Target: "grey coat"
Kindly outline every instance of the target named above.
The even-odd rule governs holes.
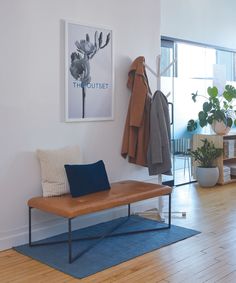
[[[147,156],[149,175],[155,175],[159,174],[172,175],[171,168],[171,156],[170,141],[171,137],[170,130],[170,122],[168,104],[167,98],[165,96],[161,91],[156,91],[152,98],[150,114],[150,137]]]

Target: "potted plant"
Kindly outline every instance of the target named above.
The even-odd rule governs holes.
[[[215,162],[218,157],[223,153],[223,149],[221,148],[216,148],[213,142],[206,139],[202,139],[202,146],[197,148],[196,150],[190,150],[189,152],[191,156],[197,163],[196,173],[196,177],[198,182],[200,186],[205,187],[210,187],[214,186],[217,182],[219,177],[219,168],[216,166]]]
[[[206,100],[202,106],[202,110],[198,114],[198,122],[192,119],[188,121],[187,128],[188,131],[192,131],[196,130],[198,126],[203,127],[207,126],[208,124],[212,126],[212,128],[216,134],[221,134],[223,135],[228,133],[232,125],[236,125],[236,119],[234,107],[233,103],[236,98],[236,89],[231,85],[226,85],[223,94],[219,95],[218,89],[214,86],[212,87],[208,87],[207,92],[208,96],[200,95],[196,92],[191,94],[192,95],[192,99],[195,103],[198,97],[202,97]]]

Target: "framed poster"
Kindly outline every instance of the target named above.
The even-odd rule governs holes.
[[[65,106],[66,122],[83,121],[106,120],[113,120],[113,35],[111,29],[84,25],[78,23],[66,21],[65,32],[66,30],[65,38],[66,42],[65,47],[65,78],[66,96]]]

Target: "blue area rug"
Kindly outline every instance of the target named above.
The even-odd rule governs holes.
[[[26,245],[15,247],[15,250],[30,257],[77,278],[83,278],[118,264],[149,252],[195,235],[201,233],[197,231],[173,225],[172,224],[171,229],[127,235],[105,238],[90,250],[85,253],[79,258],[71,264],[68,263],[68,245],[64,243],[46,246],[30,247]],[[78,230],[73,232],[73,238],[102,235],[118,224],[127,220],[124,224],[115,231],[114,234],[127,231],[139,231],[139,230],[156,228],[166,226],[166,224],[137,216],[131,216],[130,218],[124,217]],[[81,252],[98,240],[84,240],[73,242],[73,250],[74,254]],[[61,240],[67,239],[67,233],[65,233],[38,242]]]

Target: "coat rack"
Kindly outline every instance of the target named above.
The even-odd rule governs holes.
[[[145,62],[143,63],[146,68],[156,77],[157,81],[157,89],[161,89],[161,76],[162,76],[176,63],[176,59],[174,59],[161,73],[160,70],[160,65],[161,55],[158,55],[156,59],[156,70],[157,70],[156,72],[147,64]],[[167,97],[172,93],[170,92],[165,96]]]
[[[173,68],[177,60],[175,59],[162,71],[160,71],[160,67],[161,55],[158,55],[156,58],[156,71],[155,71],[147,64],[145,62],[143,63],[146,68],[156,77],[157,81],[157,89],[161,89],[161,76],[163,76],[173,65]],[[161,211],[163,210],[163,201],[162,197],[159,197],[158,200],[158,206],[160,215],[165,212]],[[158,184],[162,184],[162,175],[160,174],[158,175],[157,176],[157,182]],[[176,214],[180,214],[183,216],[181,217],[186,217],[186,212],[182,212],[176,211],[171,213]],[[166,96],[167,98],[170,96],[171,92],[168,92]],[[163,220],[165,219],[161,218],[162,221],[165,221]]]

